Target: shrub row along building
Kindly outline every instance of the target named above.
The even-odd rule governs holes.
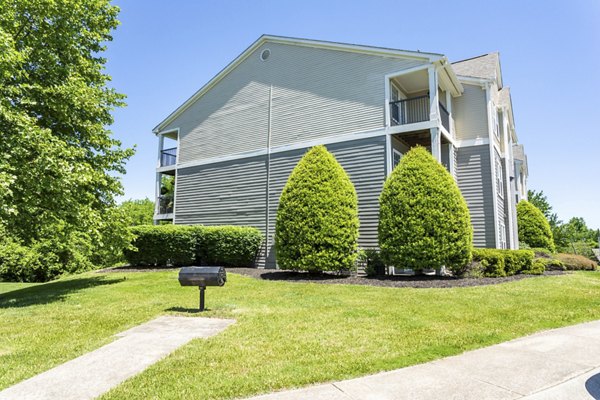
[[[417,145],[425,146],[454,176],[468,205],[474,230],[474,246],[516,249],[518,245],[515,204],[526,196],[527,162],[522,145],[517,143],[509,88],[503,85],[498,53],[493,53],[453,63],[441,54],[409,51],[273,36],[262,36],[153,130],[159,139],[159,164],[157,170],[157,201],[155,221],[170,220],[175,224],[248,225],[261,229],[265,236],[265,244],[257,266],[271,268],[276,267],[273,245],[274,229],[279,197],[291,171],[308,148],[318,144],[325,144],[349,174],[358,193],[360,225],[359,245],[364,248],[377,247],[378,201],[384,180],[408,149]],[[160,188],[166,175],[175,178],[174,193]]]

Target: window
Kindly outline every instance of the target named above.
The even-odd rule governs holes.
[[[503,182],[502,163],[499,157],[497,155],[495,162],[496,187],[498,195],[503,198],[504,197]]]
[[[492,111],[491,110],[492,120],[492,125],[494,133],[497,138],[501,137],[500,136],[499,124],[498,111],[495,104],[492,101],[491,105]]]
[[[403,155],[398,150],[394,149],[393,150],[393,159],[392,157],[393,163],[393,168],[395,168],[399,163]]]
[[[506,237],[506,228],[504,222],[500,222],[499,227],[499,238],[500,246],[502,249],[506,249],[507,248]]]

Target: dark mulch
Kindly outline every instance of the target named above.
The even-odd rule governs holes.
[[[467,278],[441,277],[433,275],[407,276],[384,276],[380,277],[348,276],[328,273],[320,274],[313,274],[302,272],[248,268],[227,268],[227,272],[234,273],[262,280],[307,283],[334,284],[347,284],[366,285],[382,287],[440,288],[465,287],[490,285],[537,277],[541,275],[520,275],[498,278]],[[156,268],[150,267],[146,268],[140,267],[134,268],[127,266],[121,266],[95,271],[99,272],[157,272],[180,269],[168,267]],[[564,275],[564,271],[546,271],[543,276]]]
[[[377,277],[355,276],[345,276],[334,274],[311,274],[304,272],[300,272],[277,270],[270,270],[250,268],[227,268],[228,273],[236,273],[258,279],[277,281],[330,284],[352,284],[385,287],[437,288],[467,287],[489,285],[537,277],[540,275],[517,275],[508,277],[496,278],[465,278],[443,277],[431,275],[409,276],[389,276]],[[561,271],[548,271],[542,276],[561,275],[565,273]]]

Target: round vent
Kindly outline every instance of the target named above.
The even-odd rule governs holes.
[[[266,49],[262,51],[260,55],[260,59],[263,61],[265,61],[270,57],[271,53],[272,52],[268,49]]]

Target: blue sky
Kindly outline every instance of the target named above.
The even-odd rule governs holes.
[[[153,198],[157,140],[151,132],[153,127],[215,75],[262,34],[269,34],[443,53],[452,61],[464,59],[494,51],[500,51],[504,84],[511,87],[518,138],[525,146],[529,161],[529,188],[544,191],[561,219],[566,220],[574,216],[584,217],[589,226],[600,229],[600,128],[596,118],[600,118],[600,0],[538,1],[514,0],[492,1],[323,1],[245,1],[121,0],[114,3],[121,7],[120,24],[106,54],[109,61],[107,67],[115,88],[128,96],[126,108],[115,111],[114,134],[127,146],[137,145],[137,153],[127,165],[128,174],[123,177],[126,198]]]

